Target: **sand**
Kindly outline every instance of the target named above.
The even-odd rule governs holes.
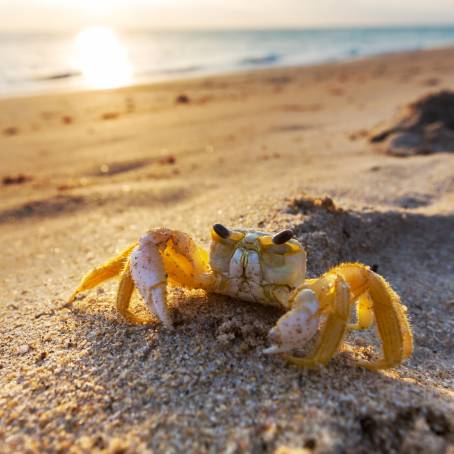
[[[302,68],[285,68],[95,92],[61,94],[0,100],[0,233],[1,237],[0,342],[0,452],[176,452],[269,453],[302,452],[454,452],[453,350],[454,276],[454,153],[395,157],[378,152],[369,141],[369,131],[399,114],[405,106],[434,91],[454,88],[454,49],[447,49],[381,56],[359,61]],[[301,370],[285,364],[281,358],[262,355],[267,332],[280,315],[279,311],[197,291],[173,289],[169,300],[177,330],[168,333],[156,323],[134,327],[123,322],[114,309],[115,281],[82,296],[71,308],[64,303],[86,270],[112,256],[151,227],[164,225],[190,232],[198,242],[208,246],[210,225],[216,222],[271,231],[292,227],[308,250],[310,277],[341,261],[354,260],[377,266],[407,304],[416,344],[414,355],[399,368],[375,373],[354,367],[355,359],[371,357],[376,340],[374,331],[349,335],[345,347],[325,369]]]
[[[440,152],[454,152],[454,91],[443,90],[428,94],[406,107],[398,117],[388,121],[388,125],[381,125],[369,133],[371,143],[378,144],[382,151],[392,155],[404,157],[420,154],[425,155]]]

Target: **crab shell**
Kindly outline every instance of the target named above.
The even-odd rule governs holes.
[[[239,299],[288,309],[288,297],[291,291],[303,283],[305,279],[306,269],[306,252],[300,243],[294,239],[290,239],[282,244],[276,244],[269,233],[243,229],[230,229],[227,237],[223,238],[213,228],[211,234],[212,238],[209,263],[216,279],[212,291]]]

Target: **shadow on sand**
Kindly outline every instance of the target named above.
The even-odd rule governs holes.
[[[133,424],[143,428],[147,447],[158,450],[161,442],[172,447],[171,432],[176,446],[190,446],[197,441],[208,450],[221,425],[223,434],[234,434],[239,445],[252,452],[273,452],[278,445],[291,443],[311,449],[361,452],[392,452],[416,449],[443,449],[453,436],[453,430],[448,393],[432,384],[448,370],[452,354],[444,322],[446,316],[445,295],[452,294],[453,288],[438,288],[453,273],[454,241],[454,216],[426,216],[421,214],[394,212],[348,212],[338,208],[330,200],[302,198],[292,202],[287,210],[299,220],[295,226],[296,235],[308,247],[310,272],[318,274],[339,262],[357,260],[377,265],[399,291],[408,306],[415,333],[416,349],[414,356],[398,370],[375,373],[354,367],[355,359],[371,352],[363,345],[374,342],[374,332],[350,337],[346,350],[337,355],[325,369],[301,370],[287,365],[278,357],[269,357],[262,354],[268,331],[280,315],[279,311],[218,296],[174,289],[170,298],[176,326],[175,331],[169,332],[156,325],[134,327],[119,323],[101,313],[108,305],[95,308],[80,304],[71,314],[75,322],[74,338],[83,340],[84,349],[79,361],[65,370],[65,381],[77,377],[91,382],[103,389],[109,397],[98,412],[97,421],[116,419],[119,427]],[[270,419],[278,425],[271,437],[268,432]],[[407,272],[402,272],[402,257],[409,267]],[[325,434],[326,427],[330,427],[330,437]]]
[[[45,354],[37,357],[40,373],[22,371],[17,382],[32,398],[24,399],[20,407],[5,410],[5,418],[13,418],[10,426],[21,433],[39,433],[63,443],[77,434],[91,450],[108,448],[110,437],[128,435],[130,444],[138,451],[190,451],[209,452],[216,439],[216,445],[232,446],[232,452],[272,453],[281,445],[299,446],[317,452],[442,452],[453,438],[452,401],[449,392],[449,369],[453,351],[446,328],[447,298],[453,295],[454,216],[426,216],[421,214],[394,212],[352,212],[339,209],[330,200],[302,198],[290,202],[287,212],[294,214],[294,231],[308,249],[310,274],[319,274],[340,261],[357,260],[376,265],[401,294],[408,307],[415,335],[416,349],[413,357],[398,369],[375,373],[355,367],[355,360],[373,353],[369,347],[376,339],[373,330],[361,335],[349,334],[346,347],[324,369],[304,370],[285,364],[281,357],[261,354],[267,343],[267,333],[281,314],[277,310],[202,292],[172,289],[169,299],[177,329],[169,332],[157,324],[130,326],[116,316],[110,284],[102,291],[88,295],[70,309],[60,309],[34,319],[36,329],[49,339]],[[52,416],[46,419],[46,407]],[[409,268],[402,270],[402,262]]]

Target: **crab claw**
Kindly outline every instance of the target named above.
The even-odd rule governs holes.
[[[172,321],[168,311],[166,303],[167,297],[167,280],[163,262],[158,248],[152,239],[151,235],[147,235],[140,240],[138,245],[131,254],[130,259],[131,274],[135,284],[150,311],[157,316],[166,328],[173,329]]]
[[[297,295],[293,304],[293,308],[279,319],[276,325],[270,331],[268,336],[272,345],[263,351],[265,354],[272,354],[286,352],[296,348],[301,348],[316,334],[319,323],[319,319],[318,312],[320,307],[318,301],[314,292],[308,289],[304,289]]]

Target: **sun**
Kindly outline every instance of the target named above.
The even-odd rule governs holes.
[[[132,79],[132,67],[129,61],[127,52],[125,48],[121,43],[118,36],[112,29],[104,27],[91,27],[82,31],[76,36],[75,41],[77,59],[76,66],[80,70],[88,85],[93,88],[112,88],[130,83]]]

